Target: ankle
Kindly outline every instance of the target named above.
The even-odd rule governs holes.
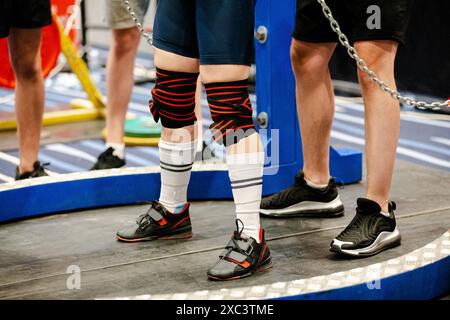
[[[303,171],[304,173],[304,178],[307,183],[309,183],[313,186],[318,186],[323,187],[328,185],[330,178],[331,178],[329,174],[320,174],[307,172]]]
[[[19,169],[19,173],[22,174],[28,172],[33,172],[34,170],[34,163],[36,162],[21,162],[18,168]]]
[[[115,151],[113,151],[113,155],[123,160],[124,158],[125,148],[125,144],[123,143],[119,143],[107,142],[106,144],[106,148],[111,148]]]
[[[379,197],[371,195],[366,195],[366,198],[375,202],[380,206],[381,210],[381,212],[388,213],[389,213],[389,199],[385,197]]]

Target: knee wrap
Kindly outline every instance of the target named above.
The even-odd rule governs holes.
[[[172,128],[180,128],[194,124],[196,120],[195,111],[195,96],[198,73],[189,73],[168,71],[157,68],[155,88],[151,91],[152,95],[152,99],[149,103],[150,110],[156,122],[160,119],[163,127]]]
[[[252,117],[252,108],[248,93],[247,79],[241,81],[205,84],[208,102],[213,122],[210,127],[211,133],[215,141],[226,146],[236,143],[241,139],[248,136],[256,131]]]

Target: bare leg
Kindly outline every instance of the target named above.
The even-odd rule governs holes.
[[[334,111],[334,96],[328,64],[336,46],[334,43],[326,43],[316,44],[304,42],[293,39],[291,47],[291,58],[296,80],[296,95],[297,109],[302,139],[303,157],[304,164],[303,168],[306,179],[317,184],[328,184],[330,176],[329,169],[329,157],[330,133]]]
[[[20,155],[20,163],[19,167],[20,173],[33,171],[33,164],[36,160],[37,162],[44,107],[44,81],[41,72],[40,47],[41,39],[41,29],[28,29],[10,28],[9,42],[10,54],[16,79],[16,113]]]
[[[381,207],[384,212],[388,212],[388,203],[395,159],[400,125],[400,112],[399,103],[391,98],[389,95],[379,89],[372,80],[370,80],[366,74],[358,70],[358,75],[365,106],[366,158],[368,187],[367,194],[367,198],[376,201]],[[360,56],[367,62],[369,67],[384,81],[391,87],[395,89],[394,69],[394,65],[398,44],[393,41],[364,41],[354,44]]]
[[[134,83],[133,73],[136,54],[140,38],[140,33],[135,27],[126,29],[112,30],[112,47],[109,53],[107,65],[107,114],[106,118],[107,138],[107,143],[115,143],[119,144],[123,143],[124,129],[124,123]]]
[[[204,84],[210,83],[221,82],[227,82],[243,80],[248,79],[250,71],[250,67],[242,65],[202,65],[200,67],[201,79]]]

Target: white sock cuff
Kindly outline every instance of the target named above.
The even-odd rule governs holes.
[[[197,144],[197,140],[185,143],[174,143],[165,141],[160,139],[158,146],[159,146],[160,158],[163,162],[167,162],[173,164],[190,164],[194,162],[195,158],[195,149]]]
[[[114,149],[113,154],[114,155],[122,159],[124,158],[125,144],[123,143],[111,143],[107,142],[105,145],[106,149],[110,148],[110,147]]]
[[[230,165],[250,165],[254,164],[259,165],[264,164],[264,156],[265,156],[264,152],[258,152],[254,153],[245,153],[231,154],[227,154],[226,159],[227,164]]]
[[[305,180],[308,186],[313,187],[311,188],[322,189],[328,186],[328,184],[317,184],[310,181],[306,179]]]
[[[379,211],[381,212],[379,213],[387,217],[390,217],[390,213],[388,212]]]

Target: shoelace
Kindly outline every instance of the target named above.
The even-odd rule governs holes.
[[[235,230],[233,236],[231,239],[233,243],[233,246],[227,247],[227,252],[221,257],[221,261],[222,260],[230,255],[229,254],[233,251],[236,251],[247,256],[249,255],[249,254],[240,248],[237,242],[238,240],[248,241],[248,239],[242,237],[242,233],[244,229],[244,224],[241,219],[236,219],[236,232]],[[241,230],[239,227],[239,222],[242,226]]]
[[[47,163],[39,163],[39,166],[32,172],[32,176],[38,176],[43,173],[45,173],[45,169],[50,165],[50,162],[45,162]]]
[[[46,169],[46,167],[50,166],[51,163],[50,162],[46,162],[44,163],[40,163],[40,164],[37,170],[39,172],[41,172]]]

